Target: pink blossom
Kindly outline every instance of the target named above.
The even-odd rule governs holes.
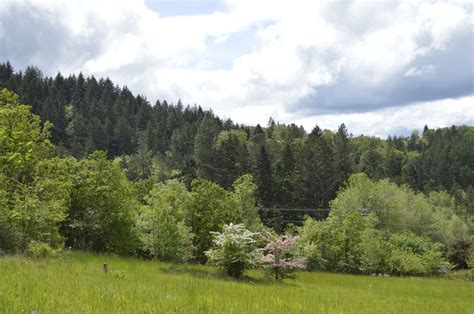
[[[295,258],[292,254],[299,238],[297,236],[285,235],[280,237],[267,233],[264,236],[268,242],[264,250],[266,253],[261,260],[265,268],[274,275],[275,279],[279,279],[287,277],[297,269],[303,269],[305,266],[305,262],[303,259]]]

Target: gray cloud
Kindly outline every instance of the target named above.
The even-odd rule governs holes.
[[[212,107],[217,112],[244,123],[265,123],[270,115],[286,123],[321,115],[330,115],[325,121],[338,125],[352,113],[351,119],[359,119],[358,113],[371,113],[386,108],[400,108],[423,102],[424,116],[435,118],[428,103],[445,99],[462,99],[463,109],[469,96],[474,94],[474,44],[472,6],[442,1],[414,2],[409,1],[369,2],[335,1],[322,5],[315,1],[277,2],[270,7],[259,1],[235,1],[222,13],[164,18],[148,9],[142,1],[91,1],[57,3],[52,0],[22,1],[6,0],[0,8],[0,62],[9,60],[18,71],[29,65],[36,65],[48,75],[53,75],[58,71],[67,74],[81,71],[98,76],[109,76],[116,83],[129,86],[133,92],[144,94],[153,102],[158,98],[174,102],[179,98],[186,102]],[[363,129],[363,124],[356,124],[353,130]],[[372,119],[370,114],[360,119]],[[248,115],[249,109],[256,114]]]
[[[385,107],[404,106],[416,102],[423,102],[451,98],[457,98],[474,94],[474,35],[472,27],[459,27],[441,49],[430,49],[433,40],[428,33],[420,33],[415,44],[421,49],[427,49],[428,53],[415,57],[410,63],[402,67],[395,73],[386,77],[376,84],[359,78],[357,74],[348,69],[343,69],[332,84],[315,86],[311,94],[297,102],[288,106],[290,111],[301,112],[307,114],[324,114],[338,112],[365,112]],[[339,54],[328,51],[323,52],[307,49],[301,52],[302,62],[310,67],[311,60],[316,59],[329,66],[340,58]],[[369,27],[364,27],[362,21],[341,18],[344,26],[363,33],[369,31]],[[336,7],[347,7],[338,2]],[[468,25],[473,26],[472,22]]]
[[[102,51],[107,30],[99,21],[91,16],[87,24],[91,26],[87,35],[82,34],[74,35],[66,24],[48,11],[24,1],[10,6],[1,14],[0,23],[0,59],[4,61],[9,60],[19,71],[30,65],[37,66],[48,74],[53,74],[58,71],[73,71],[79,68],[88,60]]]

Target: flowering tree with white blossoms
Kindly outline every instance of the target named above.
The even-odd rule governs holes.
[[[290,235],[277,236],[267,232],[264,236],[268,242],[264,250],[266,253],[262,259],[263,266],[275,279],[280,280],[292,276],[296,269],[305,269],[305,259],[297,258],[293,255],[299,237]]]
[[[256,267],[262,259],[262,250],[258,248],[258,243],[257,238],[259,234],[247,230],[243,224],[231,224],[224,225],[222,232],[211,232],[214,236],[213,242],[215,247],[205,252],[208,259],[208,263],[219,266],[231,276],[237,278],[241,276],[246,269]]]

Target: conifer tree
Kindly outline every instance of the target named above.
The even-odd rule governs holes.
[[[199,178],[203,178],[209,180],[215,180],[216,176],[215,157],[215,153],[213,147],[215,137],[218,132],[218,127],[214,120],[213,116],[211,114],[207,114],[202,120],[196,135],[194,142],[194,156],[196,163],[196,172]]]
[[[271,207],[275,203],[274,192],[273,180],[271,164],[267,150],[264,145],[261,145],[257,162],[257,167],[255,177],[259,199],[262,205],[266,207]]]

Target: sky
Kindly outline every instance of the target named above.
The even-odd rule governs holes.
[[[474,125],[474,3],[469,1],[372,1],[186,0],[83,0],[79,1],[27,0],[0,0],[0,62],[10,61],[16,70],[23,70],[29,65],[37,66],[47,75],[80,73],[110,78],[116,83],[144,96],[152,103],[159,99],[174,103],[180,99],[185,104],[197,104],[211,109],[221,117],[249,125],[266,125],[270,116],[277,122],[302,124],[308,132],[316,125],[333,130],[344,122],[351,133],[381,136],[391,134],[406,135],[426,124],[432,128],[463,124]]]

